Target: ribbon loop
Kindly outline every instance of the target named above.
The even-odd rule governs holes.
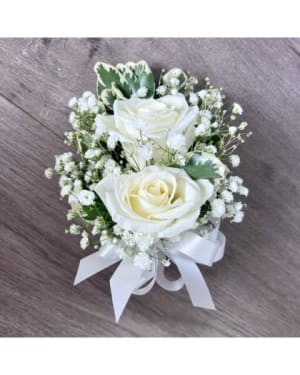
[[[116,322],[118,322],[124,310],[129,299],[132,294],[141,295],[148,293],[152,288],[156,282],[164,289],[170,291],[178,291],[185,285],[193,305],[199,307],[210,309],[216,309],[207,285],[202,274],[197,265],[198,264],[209,266],[222,259],[224,254],[226,239],[224,235],[219,231],[219,224],[217,224],[213,230],[208,233],[207,238],[202,237],[193,232],[189,231],[182,234],[180,242],[172,243],[167,243],[167,248],[169,257],[177,266],[181,276],[177,280],[171,281],[166,278],[163,265],[159,263],[157,258],[153,258],[152,269],[149,271],[136,267],[130,258],[123,259],[110,279],[110,286]],[[74,285],[75,285],[121,260],[116,254],[114,245],[110,244],[104,246],[98,251],[84,258],[80,262],[79,267],[75,278]]]
[[[164,271],[164,267],[160,264],[159,263],[157,274],[156,281],[163,289],[174,292],[177,291],[179,291],[184,286],[184,282],[182,278],[183,277],[180,277],[176,280],[170,280],[165,277]]]

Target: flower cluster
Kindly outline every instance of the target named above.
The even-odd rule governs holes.
[[[80,98],[73,98],[69,101],[71,130],[65,133],[65,143],[74,150],[56,156],[54,168],[49,168],[44,172],[48,179],[58,174],[61,198],[67,197],[70,207],[66,218],[73,222],[65,232],[81,236],[80,245],[83,250],[91,246],[98,249],[101,245],[112,244],[119,258],[131,257],[134,264],[144,269],[150,269],[153,258],[158,258],[165,266],[169,265],[168,253],[162,244],[166,241],[176,241],[184,231],[195,230],[204,235],[207,229],[222,219],[228,218],[233,224],[243,221],[245,204],[240,199],[248,195],[248,190],[243,184],[243,180],[231,171],[241,163],[236,149],[252,133],[245,131],[247,123],[239,120],[244,110],[239,104],[225,105],[225,96],[222,89],[213,88],[209,79],[205,79],[204,87],[198,90],[198,79],[177,68],[162,72],[157,84],[148,65],[142,61],[137,63],[119,64],[115,67],[104,63],[96,63],[95,70],[97,77],[97,96],[87,90]]]

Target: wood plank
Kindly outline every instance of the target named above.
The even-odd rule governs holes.
[[[300,173],[299,130],[300,106],[299,57],[300,39],[102,39],[98,40],[74,39],[0,39],[0,130],[1,183],[0,188],[1,210],[0,225],[1,245],[0,278],[0,335],[5,336],[300,336],[300,259],[299,255]],[[174,294],[165,292],[156,286],[147,296],[132,298],[119,325],[114,324],[108,285],[110,270],[76,287],[71,286],[78,261],[84,254],[80,251],[77,238],[64,235],[66,204],[58,201],[58,188],[56,182],[44,180],[43,169],[52,164],[53,155],[65,149],[62,139],[63,131],[67,129],[68,110],[65,105],[69,98],[95,86],[95,78],[92,68],[96,61],[101,60],[113,63],[144,58],[158,71],[159,67],[181,66],[202,77],[209,75],[214,83],[221,86],[245,108],[245,116],[254,132],[254,137],[240,150],[242,164],[238,171],[250,189],[249,205],[245,221],[242,225],[223,224],[223,229],[228,239],[225,259],[219,264],[203,271],[216,302],[218,311],[210,312],[193,308],[184,289]]]

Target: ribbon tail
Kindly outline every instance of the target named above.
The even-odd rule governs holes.
[[[198,307],[215,310],[215,306],[207,285],[198,267],[194,261],[185,256],[180,254],[176,254],[173,259],[177,266],[181,274],[181,276],[185,284],[192,303],[196,307]]]
[[[100,256],[99,255],[99,251],[98,251],[94,253],[82,259],[81,259],[74,282],[74,286],[86,279],[90,277],[108,267],[119,261],[119,259],[113,258],[108,258]]]
[[[110,285],[113,304],[115,317],[116,322],[118,322],[127,304],[130,297],[133,292],[140,284],[141,277],[143,273],[142,269],[133,265],[132,261],[129,259],[124,259],[120,264],[114,273],[110,280]]]

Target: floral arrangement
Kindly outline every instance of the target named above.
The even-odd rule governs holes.
[[[75,151],[55,156],[55,166],[44,171],[47,178],[59,175],[60,197],[67,197],[70,207],[66,219],[75,221],[66,232],[81,237],[80,245],[83,250],[93,246],[97,251],[81,260],[75,283],[80,282],[114,263],[121,262],[110,281],[116,320],[120,317],[131,294],[144,294],[157,282],[166,290],[179,290],[184,284],[195,306],[215,308],[207,286],[196,263],[210,265],[221,258],[224,252],[225,238],[219,230],[220,221],[228,218],[233,224],[243,221],[245,204],[240,199],[248,195],[248,190],[243,184],[243,180],[232,172],[241,163],[236,149],[252,132],[245,132],[248,123],[238,120],[244,109],[238,104],[225,105],[223,90],[212,86],[209,78],[205,78],[204,88],[198,90],[198,79],[178,68],[162,71],[156,85],[153,74],[146,62],[119,64],[115,66],[97,62],[95,69],[97,76],[97,95],[87,91],[79,98],[69,100],[71,131],[65,132],[65,143]],[[174,262],[182,275],[179,280],[169,281],[164,275],[164,268]]]

